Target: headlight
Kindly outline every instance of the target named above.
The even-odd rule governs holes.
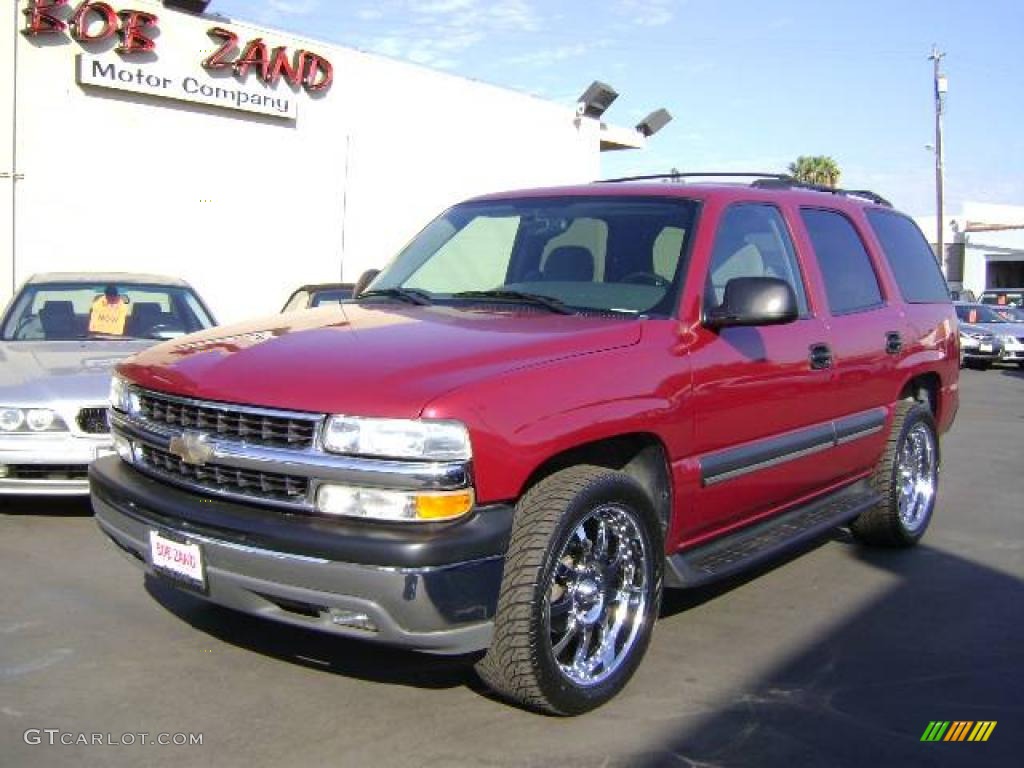
[[[468,430],[461,422],[438,420],[414,420],[363,418],[344,416],[332,416],[327,422],[322,441],[326,450],[337,453],[399,459],[412,459],[442,461],[455,460],[468,460],[472,455]]]
[[[417,492],[355,487],[331,484],[320,485],[317,494],[317,510],[329,515],[401,522],[431,522],[451,520],[462,516],[472,509],[474,502],[474,494],[471,488],[448,492]]]
[[[7,433],[34,433],[67,431],[67,426],[61,417],[51,409],[39,408],[24,409],[16,407],[10,407],[0,406],[0,431]]]
[[[135,415],[139,413],[141,409],[141,402],[137,393],[135,393],[125,381],[118,376],[114,375],[111,380],[109,398],[111,407],[117,410],[131,415]]]

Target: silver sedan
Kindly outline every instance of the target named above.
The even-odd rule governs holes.
[[[53,273],[33,276],[22,286],[9,305],[0,326],[0,494],[74,495],[88,493],[87,466],[93,459],[112,450],[106,413],[112,368],[117,362],[155,343],[215,325],[212,314],[185,281],[160,276],[118,273],[102,274]]]

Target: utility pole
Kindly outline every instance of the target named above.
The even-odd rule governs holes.
[[[944,239],[944,191],[943,138],[943,127],[942,120],[945,98],[948,88],[948,82],[946,76],[940,72],[941,62],[945,55],[934,44],[929,59],[933,62],[934,76],[935,145],[934,143],[937,225],[937,259],[941,269],[944,265],[945,256]]]

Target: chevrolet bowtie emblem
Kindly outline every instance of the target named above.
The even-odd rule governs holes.
[[[187,464],[199,466],[203,465],[214,456],[214,448],[210,445],[206,436],[195,432],[186,432],[171,438],[168,448],[169,452],[183,460]]]

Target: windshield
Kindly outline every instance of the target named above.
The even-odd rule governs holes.
[[[1005,323],[1007,321],[990,307],[985,305],[957,305],[956,310],[958,317],[962,322],[972,323]]]
[[[416,297],[416,302],[442,303],[458,306],[498,302],[526,304],[549,311],[560,311],[658,315],[672,315],[685,270],[685,259],[697,208],[696,202],[634,198],[565,197],[557,199],[524,199],[464,204],[454,207],[426,227],[368,288],[363,301],[395,300],[395,296]]]
[[[168,339],[210,327],[215,323],[195,294],[187,288],[144,284],[116,283],[40,283],[26,286],[12,304],[3,324],[3,339],[9,341],[48,340],[131,339]]]

